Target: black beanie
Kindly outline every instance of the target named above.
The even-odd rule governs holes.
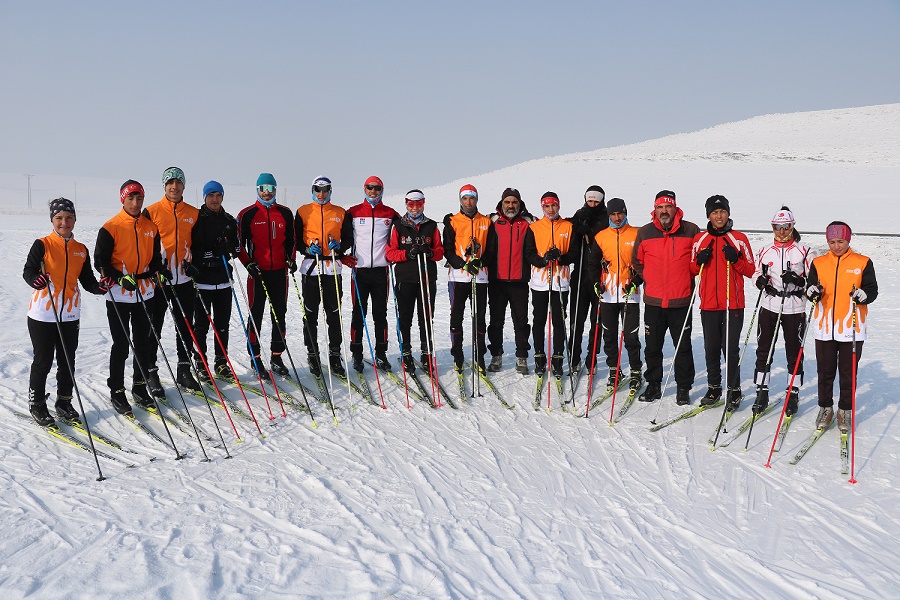
[[[512,196],[516,198],[521,202],[521,197],[520,193],[517,189],[507,187],[503,192],[501,196],[501,201],[507,197]]]
[[[614,198],[609,200],[606,204],[607,214],[613,214],[611,213],[621,212],[627,215],[627,211],[624,199],[618,198]]]
[[[708,198],[705,205],[707,218],[714,210],[723,209],[730,215],[730,205],[728,199],[721,195],[715,195]]]
[[[63,211],[70,212],[74,217],[75,213],[75,208],[72,201],[63,197],[52,200],[48,203],[49,207],[51,221],[56,214]]]

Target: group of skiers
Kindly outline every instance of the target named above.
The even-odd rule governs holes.
[[[492,214],[480,213],[478,189],[468,183],[459,190],[459,212],[444,216],[442,229],[425,214],[426,195],[416,188],[405,194],[403,215],[382,203],[384,183],[375,175],[365,180],[363,200],[347,210],[332,203],[332,182],[325,176],[313,180],[310,202],[293,211],[277,202],[275,177],[265,172],[257,178],[257,200],[233,217],[223,209],[224,187],[214,180],[205,185],[200,209],[184,202],[185,174],[176,166],[163,172],[164,197],[144,208],[144,186],[130,179],[120,187],[121,210],[98,231],[92,270],[87,248],[73,238],[76,206],[64,197],[50,201],[51,234],[35,241],[26,260],[23,277],[33,289],[27,320],[35,351],[29,386],[30,413],[42,427],[55,424],[47,406],[46,379],[57,356],[56,412],[63,420],[78,420],[72,397],[82,290],[105,297],[111,338],[108,383],[112,405],[122,415],[132,411],[125,393],[125,362],[133,354],[132,399],[146,408],[165,395],[157,363],[167,311],[176,326],[177,386],[199,392],[197,377],[233,377],[227,354],[232,306],[236,303],[233,258],[245,266],[250,319],[244,330],[252,365],[261,378],[290,375],[281,355],[286,351],[288,286],[299,270],[303,336],[311,372],[321,378],[318,320],[320,304],[325,317],[328,368],[343,376],[342,270],[350,267],[352,312],[349,342],[352,369],[362,373],[365,315],[372,315],[375,342],[372,360],[377,369],[388,371],[388,301],[394,295],[402,370],[415,371],[411,337],[413,316],[417,312],[422,368],[436,372],[434,314],[439,262],[446,261],[450,305],[449,336],[454,369],[463,371],[467,352],[477,370],[495,372],[503,368],[505,315],[509,306],[515,341],[515,370],[528,375],[530,353],[535,373],[594,370],[601,348],[609,368],[608,389],[626,379],[621,363],[629,363],[628,384],[641,402],[662,398],[664,344],[667,332],[676,350],[673,365],[677,405],[688,405],[695,376],[691,337],[694,297],[699,294],[708,384],[701,406],[725,402],[729,412],[738,409],[742,399],[740,365],[746,277],[759,289],[754,414],[767,408],[774,346],[780,332],[795,385],[788,390],[787,414],[796,413],[804,374],[802,346],[807,326],[813,328],[818,372],[818,427],[828,427],[834,415],[833,383],[840,373],[838,423],[843,431],[849,426],[853,373],[866,337],[867,305],[877,298],[878,288],[871,259],[850,250],[851,228],[841,221],[831,222],[825,232],[830,251],[814,259],[799,237],[792,212],[784,206],[771,218],[774,239],[754,255],[746,235],[733,228],[729,199],[717,194],[706,200],[706,229],[686,220],[672,190],[656,194],[649,224],[631,226],[626,203],[593,184],[584,192],[584,204],[569,219],[561,217],[559,196],[550,190],[540,197],[540,217],[529,213],[518,189],[505,188]],[[259,335],[268,303],[271,320],[270,368],[265,367]],[[213,363],[207,361],[209,324],[215,329]],[[644,357],[639,336],[641,299],[644,306]],[[463,346],[468,328],[470,351]],[[471,326],[464,324],[467,305]]]

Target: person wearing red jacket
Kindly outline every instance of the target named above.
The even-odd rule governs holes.
[[[399,316],[399,326],[402,343],[401,352],[403,367],[406,372],[415,372],[411,346],[411,327],[414,310],[418,315],[422,364],[429,369],[432,349],[427,344],[432,331],[436,289],[437,269],[436,264],[445,256],[437,223],[424,215],[425,196],[420,189],[409,190],[405,198],[407,211],[405,215],[395,218],[393,222],[386,254],[394,273],[394,293]],[[429,302],[427,315],[421,292],[426,277],[428,285],[426,289]]]
[[[744,290],[744,278],[752,276],[755,269],[752,250],[746,235],[733,229],[729,201],[723,195],[714,195],[706,200],[706,210],[709,221],[706,231],[695,236],[692,248],[692,274],[697,275],[702,270],[700,281],[700,305],[708,380],[708,391],[701,401],[701,407],[719,402],[722,396],[722,382],[721,361],[723,353],[726,358],[727,382],[726,411],[731,412],[738,410],[742,397],[739,365],[739,344],[745,307]]]
[[[678,349],[674,361],[674,370],[676,385],[676,404],[683,405],[690,404],[690,392],[695,375],[691,341],[692,317],[689,310],[694,288],[694,278],[691,272],[693,238],[700,232],[697,225],[683,219],[683,211],[677,207],[675,193],[669,190],[662,190],[656,196],[650,222],[640,228],[635,241],[632,264],[635,271],[634,283],[644,285],[645,358],[647,386],[638,401],[649,402],[662,398],[663,347],[667,330]],[[683,338],[678,346],[679,335]]]
[[[489,275],[488,292],[490,320],[487,330],[489,342],[488,349],[493,357],[487,370],[494,372],[499,371],[502,365],[503,343],[503,334],[507,304],[510,309],[515,341],[516,372],[525,375],[529,374],[527,360],[531,347],[529,341],[531,330],[528,317],[530,264],[524,257],[525,237],[534,218],[527,210],[518,190],[513,188],[505,188],[495,213],[491,215],[493,236],[496,240],[496,252],[488,259]]]
[[[363,346],[362,339],[365,315],[369,299],[371,299],[371,313],[374,323],[375,351],[375,364],[379,370],[390,371],[391,367],[386,355],[388,344],[387,304],[389,293],[389,279],[386,252],[392,221],[399,216],[395,210],[383,203],[384,183],[378,176],[370,176],[364,183],[365,200],[347,210],[353,231],[352,255],[345,258],[344,263],[351,264],[355,276],[351,288],[353,308],[350,333],[350,346],[353,368],[360,373],[363,369]]]
[[[256,327],[249,326],[250,347],[254,360],[254,365],[263,379],[268,379],[268,372],[260,359],[261,345],[258,336],[262,324],[266,301],[265,284],[275,316],[271,318],[273,333],[270,344],[273,372],[287,376],[288,371],[280,355],[285,349],[288,272],[296,272],[295,253],[294,220],[291,209],[277,203],[276,197],[277,185],[274,176],[268,173],[261,173],[257,180],[257,201],[240,211],[237,218],[240,250],[238,258],[248,271],[247,289],[251,316]],[[280,328],[280,334],[274,333],[276,327]]]

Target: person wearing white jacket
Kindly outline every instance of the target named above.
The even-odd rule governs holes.
[[[806,298],[804,294],[805,286],[812,258],[809,247],[800,242],[800,234],[796,231],[794,214],[786,206],[782,207],[771,220],[774,236],[774,241],[760,249],[755,259],[756,269],[753,276],[756,286],[761,292],[757,331],[757,356],[754,382],[757,387],[757,396],[753,411],[760,412],[768,406],[771,363],[769,353],[776,330],[779,312],[781,312],[780,325],[784,340],[789,377],[797,363],[805,327]],[[790,392],[786,413],[789,417],[797,411],[799,400],[799,388],[803,382],[803,364],[801,356],[796,378]]]

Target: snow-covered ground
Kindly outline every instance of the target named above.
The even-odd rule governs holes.
[[[601,598],[700,597],[895,598],[900,588],[897,406],[891,391],[900,381],[895,342],[900,336],[900,241],[887,237],[854,237],[852,247],[874,259],[881,292],[870,313],[870,335],[860,365],[855,486],[839,473],[837,434],[830,431],[796,467],[787,462],[809,432],[816,412],[814,364],[810,355],[799,415],[771,469],[765,467],[776,418],[760,421],[746,453],[742,443],[710,452],[707,440],[720,418],[717,410],[654,433],[647,430],[651,419],[676,414],[671,391],[661,404],[636,405],[616,427],[608,426],[609,400],[586,419],[528,408],[535,380],[514,373],[510,359],[494,379],[514,409],[506,410],[488,392],[455,410],[416,404],[408,411],[403,390],[383,380],[387,410],[376,409],[336,387],[338,426],[323,405],[313,401],[318,427],[292,408],[269,424],[263,400],[250,396],[266,436],[260,438],[247,420],[234,418],[243,442],[238,444],[220,409],[215,414],[231,453],[206,445],[207,463],[195,439],[173,431],[183,461],[113,413],[104,388],[110,342],[102,299],[86,297],[77,364],[79,386],[91,426],[139,451],[132,469],[100,459],[106,480],[99,483],[93,459],[12,416],[24,410],[31,353],[24,316],[30,291],[20,276],[31,241],[51,230],[43,204],[77,180],[79,218],[75,236],[92,248],[98,227],[118,209],[118,182],[59,177],[56,192],[47,175],[31,212],[22,207],[22,175],[0,175],[0,244],[7,259],[0,280],[0,342],[6,350],[0,361],[0,482],[0,520],[7,541],[0,546],[0,588],[3,598]],[[564,215],[575,211],[586,186],[596,183],[629,203],[632,224],[644,223],[658,189],[675,189],[687,218],[704,225],[703,201],[718,192],[730,198],[736,228],[762,228],[783,202],[795,210],[804,239],[819,253],[826,247],[821,231],[829,220],[844,219],[857,231],[895,233],[898,214],[892,194],[900,181],[900,104],[854,109],[768,116],[629,146],[537,160],[468,179],[480,187],[482,210],[492,209],[504,187],[518,187],[533,211],[546,188],[561,193]],[[427,189],[426,212],[436,218],[455,209],[459,181]],[[448,301],[441,276],[436,321],[439,360],[449,366]],[[289,347],[305,367],[296,296],[289,301]],[[698,373],[692,397],[695,404],[705,390],[701,328],[696,326],[692,343]],[[226,187],[225,205],[233,214],[252,199],[252,190]],[[210,414],[197,398],[186,397],[193,416],[204,429],[215,433]],[[781,384],[789,376],[779,344],[772,378]],[[750,394],[754,342],[742,370],[746,394]],[[236,314],[231,349],[246,364]],[[170,323],[163,342],[175,354]],[[443,380],[451,394],[455,387],[447,371]],[[165,435],[158,421],[147,419],[148,425]],[[757,247],[769,236],[751,235]]]

